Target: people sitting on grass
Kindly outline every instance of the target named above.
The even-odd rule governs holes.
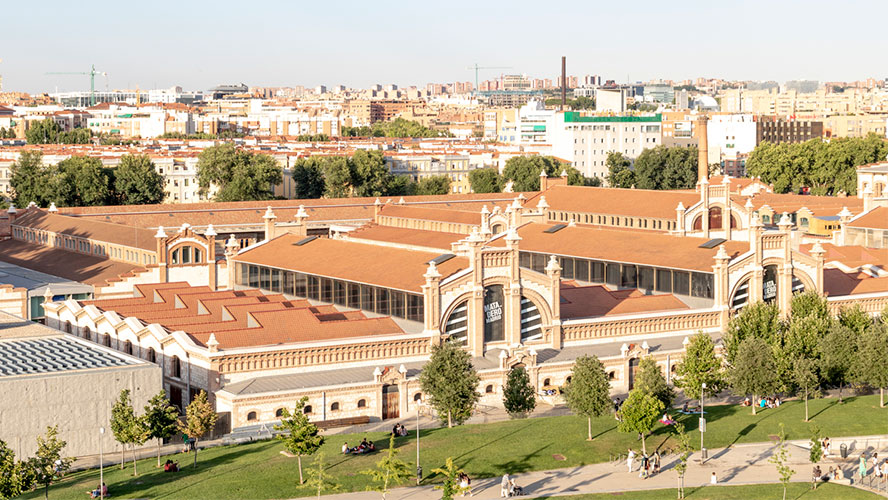
[[[340,451],[344,454],[348,454],[350,451],[350,449],[347,442],[345,442],[342,447]]]
[[[165,462],[164,467],[164,472],[177,472],[179,471],[178,464],[177,462],[173,462],[173,461],[169,459]]]
[[[103,482],[100,487],[98,487],[91,491],[86,492],[93,498],[108,497],[108,490],[107,485]]]
[[[659,422],[667,426],[675,424],[675,422],[668,413],[664,413]]]
[[[342,454],[361,454],[375,452],[376,450],[375,444],[371,441],[368,441],[367,438],[364,438],[359,445],[353,448],[349,448],[347,443],[344,444],[342,448]]]
[[[405,437],[409,434],[407,430],[402,424],[398,423],[393,427],[392,431],[392,435],[396,437]]]
[[[751,401],[749,397],[747,396],[741,404],[741,406],[746,407],[750,407],[751,405]]]

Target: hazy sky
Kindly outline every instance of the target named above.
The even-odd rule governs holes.
[[[4,90],[43,91],[88,89],[88,76],[45,75],[52,71],[88,71],[91,64],[108,73],[109,88],[159,88],[180,85],[189,90],[203,90],[224,82],[263,86],[338,84],[361,87],[374,83],[418,84],[474,80],[474,72],[465,68],[476,62],[483,66],[508,66],[512,69],[482,71],[481,80],[506,72],[553,78],[560,72],[560,55],[568,57],[568,72],[575,75],[594,74],[619,81],[655,78],[685,79],[699,76],[778,81],[793,79],[848,80],[888,76],[888,39],[883,28],[888,12],[887,0],[739,0],[529,1],[451,0],[444,2],[410,1],[230,1],[154,0],[145,2],[45,0],[15,2],[4,7],[0,38],[0,67]],[[98,77],[97,88],[105,87],[105,79]]]

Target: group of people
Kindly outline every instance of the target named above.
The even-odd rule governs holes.
[[[819,465],[815,465],[812,472],[812,480],[814,484],[821,481],[832,481],[845,479],[844,472],[841,467],[834,467],[830,466],[826,475],[823,474]]]
[[[674,419],[672,419],[671,414],[670,416],[668,412],[663,414],[663,415],[659,421],[662,424],[666,426],[672,425],[676,423]]]
[[[888,459],[880,460],[877,453],[873,453],[870,458],[871,465],[874,472],[872,472],[876,479],[880,480],[888,478]],[[860,478],[863,479],[867,475],[869,468],[867,465],[867,460],[864,454],[860,454],[859,470]]]
[[[645,479],[655,474],[659,474],[661,463],[661,456],[659,451],[655,451],[652,455],[642,454],[640,458],[639,477]],[[633,449],[629,448],[627,456],[627,466],[630,473],[634,472],[634,463],[637,455]]]
[[[169,459],[167,459],[164,465],[164,472],[178,472],[179,470],[178,463],[173,461]]]
[[[516,496],[520,496],[524,494],[522,487],[517,485],[513,479],[507,474],[502,477],[501,486],[501,498],[504,498]]]
[[[393,427],[392,431],[392,435],[396,437],[405,437],[409,434],[408,433],[407,429],[402,424],[398,423]]]
[[[690,407],[688,401],[685,401],[682,406],[681,411],[682,414],[700,414],[702,409],[698,406]]]
[[[107,497],[109,493],[108,492],[108,487],[103,481],[100,486],[93,490],[85,492],[92,498],[98,498]]]
[[[781,405],[781,401],[779,397],[769,397],[762,397],[758,403],[757,403],[761,409],[771,409],[779,407]],[[749,407],[753,404],[752,400],[748,397],[746,397],[740,406]]]
[[[366,436],[357,447],[351,448],[346,441],[342,446],[341,450],[343,454],[362,454],[366,453],[375,452],[376,450],[375,444],[371,441],[368,441]]]

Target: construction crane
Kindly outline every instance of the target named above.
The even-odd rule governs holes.
[[[476,71],[475,72],[475,91],[477,92],[479,89],[478,72],[482,69],[511,69],[511,67],[496,67],[490,66],[486,67],[482,67],[475,63],[474,66],[470,66],[465,69]]]
[[[90,75],[90,106],[95,106],[95,75],[101,75],[107,77],[107,72],[97,72],[92,64],[90,72],[49,72],[45,74],[50,75]],[[107,79],[106,81],[106,87],[107,85]]]

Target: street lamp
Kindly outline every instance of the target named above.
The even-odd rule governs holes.
[[[416,405],[416,482],[418,486],[422,478],[422,469],[420,465],[420,411],[422,404],[421,398],[415,401]]]
[[[700,408],[701,412],[700,415],[699,424],[701,443],[701,463],[705,461],[706,457],[706,452],[704,448],[704,437],[706,422],[704,415],[704,402],[705,390],[707,386],[704,381],[701,385],[701,393],[700,400],[701,404]]]
[[[101,426],[99,430],[100,436],[100,482],[99,486],[100,498],[103,500],[104,498],[104,491],[103,484],[104,486],[103,475],[103,436],[105,432],[105,428]]]

